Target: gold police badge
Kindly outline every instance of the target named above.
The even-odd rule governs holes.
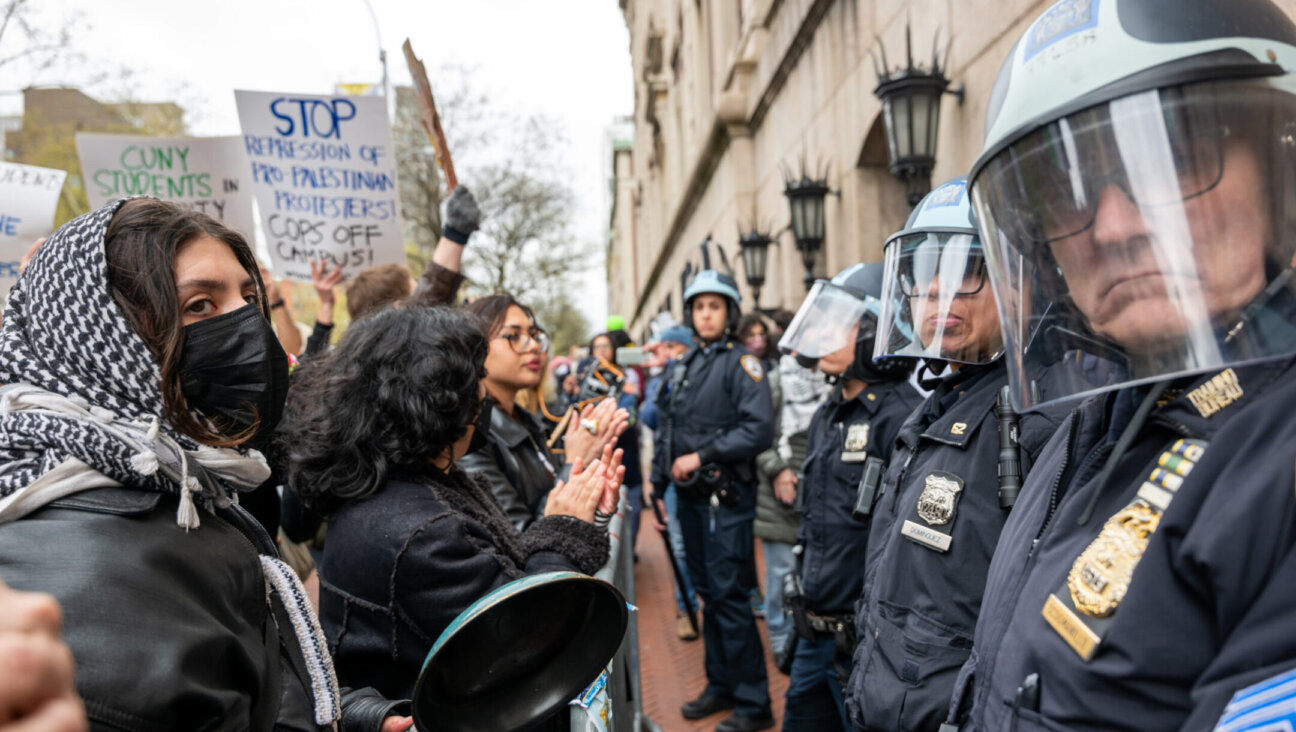
[[[1075,561],[1069,573],[1067,582],[1070,596],[1077,610],[1090,616],[1100,618],[1109,616],[1119,605],[1128,589],[1133,572],[1159,523],[1161,513],[1143,500],[1137,500],[1107,520],[1099,535]]]
[[[963,482],[956,476],[946,473],[936,472],[925,477],[924,489],[918,500],[917,509],[918,516],[930,525],[937,526],[948,524],[954,516],[956,500],[963,489]]]

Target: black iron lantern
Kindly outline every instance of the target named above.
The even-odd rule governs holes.
[[[935,164],[941,97],[947,92],[955,95],[961,103],[963,96],[962,84],[949,90],[949,81],[945,76],[938,53],[934,50],[930,69],[926,70],[914,65],[909,28],[906,28],[907,66],[890,72],[886,70],[885,48],[881,48],[882,64],[879,69],[875,63],[879,84],[874,92],[883,104],[882,112],[891,173],[905,183],[908,202],[914,207],[930,189],[932,171]]]
[[[803,169],[799,180],[787,180],[784,193],[789,202],[791,217],[791,227],[797,249],[801,254],[806,271],[804,282],[808,291],[815,281],[814,268],[816,252],[822,247],[825,233],[825,197],[831,191],[825,179],[811,179]]]
[[[768,257],[768,249],[773,239],[767,234],[754,228],[749,232],[740,234],[739,238],[740,252],[744,268],[747,283],[753,292],[754,309],[760,311],[760,291],[765,281]]]

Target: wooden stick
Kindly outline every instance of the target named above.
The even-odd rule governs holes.
[[[422,62],[415,55],[408,37],[402,47],[403,52],[414,83],[414,87],[422,107],[421,122],[433,146],[437,161],[445,177],[447,194],[457,186],[457,180],[452,159],[448,147],[425,68]]]

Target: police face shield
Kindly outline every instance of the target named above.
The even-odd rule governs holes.
[[[971,364],[991,362],[1002,353],[1002,342],[983,251],[975,235],[964,231],[919,231],[897,235],[887,243],[885,255],[885,275],[878,337],[875,342],[874,357],[895,356],[927,358]]]
[[[872,318],[861,324],[861,320],[869,308],[869,300],[827,281],[821,280],[815,283],[778,344],[781,353],[794,355],[803,366],[810,367],[819,359],[854,344],[859,339],[873,336]]]
[[[972,184],[972,196],[987,252],[989,275],[997,294],[1018,408],[1296,353],[1295,305],[1290,278],[1296,216],[1293,155],[1296,114],[1292,96],[1261,83],[1232,81],[1154,90],[1123,97],[1066,116],[1019,139],[987,161]],[[1043,396],[1029,388],[1025,372],[1061,365],[1050,372],[1051,393]]]

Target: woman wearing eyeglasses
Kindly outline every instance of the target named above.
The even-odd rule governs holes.
[[[483,408],[491,410],[487,443],[464,456],[459,463],[466,472],[483,476],[512,524],[521,531],[543,512],[544,498],[567,469],[547,448],[545,431],[537,416],[517,406],[516,399],[520,391],[535,388],[541,381],[549,344],[548,337],[536,322],[532,311],[509,295],[501,294],[477,299],[465,308],[479,317],[490,339],[483,382],[488,395]],[[565,435],[566,456],[569,462],[580,456],[586,465],[598,458],[604,447],[615,441],[627,424],[628,415],[609,399],[571,420]]]
[[[902,425],[871,516],[862,596],[854,619],[858,640],[847,691],[851,722],[856,729],[935,730],[944,718],[958,672],[969,653],[989,562],[1016,495],[1011,483],[1001,482],[1005,451],[1015,457],[1017,477],[1029,470],[1067,411],[1054,409],[1014,417],[1017,443],[1004,443],[997,401],[1009,378],[994,293],[987,280],[984,254],[967,194],[966,180],[960,178],[936,188],[920,203],[904,229],[886,243],[886,279],[874,354],[923,358],[922,385],[933,393]]]

